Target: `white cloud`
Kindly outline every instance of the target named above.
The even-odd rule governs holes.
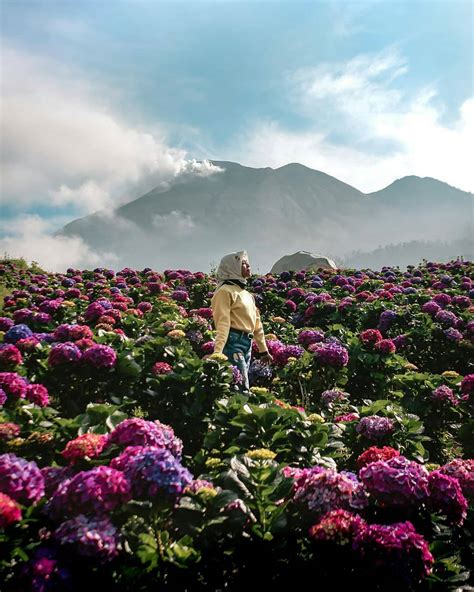
[[[20,217],[9,223],[8,227],[9,235],[0,239],[0,253],[13,257],[22,257],[29,262],[35,261],[48,271],[64,271],[68,266],[90,268],[99,265],[110,265],[118,260],[112,253],[95,253],[90,248],[81,238],[77,237],[54,236],[49,233],[51,225],[40,217],[28,215]]]
[[[1,186],[4,202],[23,207],[36,203],[52,202],[56,206],[75,204],[79,213],[86,213],[137,197],[164,182],[169,183],[183,173],[210,174],[218,170],[209,165],[198,166],[186,158],[186,151],[168,146],[165,132],[155,128],[152,134],[135,125],[131,125],[115,112],[112,105],[117,94],[113,89],[104,88],[100,81],[91,81],[82,73],[49,58],[35,55],[3,44],[2,59],[2,120],[1,124],[2,144],[2,170]]]
[[[358,56],[344,63],[326,63],[314,68],[305,68],[292,73],[288,78],[290,101],[296,111],[306,116],[310,122],[306,132],[297,132],[287,129],[277,121],[261,121],[242,133],[239,139],[225,150],[222,159],[233,159],[250,166],[281,166],[290,162],[299,162],[313,168],[321,170],[366,192],[375,191],[406,175],[431,176],[467,191],[474,191],[474,179],[469,155],[473,150],[474,98],[468,99],[460,106],[458,120],[448,126],[441,121],[442,113],[435,84],[422,88],[411,97],[397,88],[396,83],[408,70],[408,64],[396,49],[390,48],[378,54]]]
[[[168,214],[162,215],[154,215],[152,224],[155,228],[163,232],[165,232],[169,235],[171,229],[173,235],[180,236],[190,235],[196,227],[196,225],[191,216],[180,211],[174,210]]]

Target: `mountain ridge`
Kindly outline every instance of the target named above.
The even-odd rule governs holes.
[[[166,189],[157,187],[107,213],[98,212],[73,221],[64,227],[62,234],[80,236],[94,251],[115,251],[120,261],[128,265],[156,265],[203,268],[227,252],[244,248],[257,254],[257,263],[268,268],[281,256],[292,251],[306,250],[343,258],[354,252],[368,252],[389,243],[419,241],[454,240],[458,234],[469,234],[472,224],[473,195],[430,177],[421,178],[413,175],[397,179],[385,188],[368,194],[329,175],[297,163],[290,163],[278,168],[253,168],[229,161],[209,161],[224,170],[207,176],[187,175]]]

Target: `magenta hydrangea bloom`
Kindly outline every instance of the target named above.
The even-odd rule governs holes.
[[[62,523],[53,533],[53,539],[61,545],[71,545],[80,556],[91,557],[101,562],[105,562],[109,561],[118,555],[119,534],[117,529],[107,517],[93,518],[81,514],[73,518]]]
[[[374,569],[383,573],[385,577],[394,577],[411,586],[418,583],[426,576],[430,574],[434,563],[434,558],[430,552],[428,543],[415,529],[411,523],[407,522],[385,525],[372,524],[366,528],[358,530],[353,542],[353,550],[370,569]]]
[[[458,330],[452,327],[443,330],[443,333],[448,340],[450,341],[457,342],[462,341],[463,337],[462,333]]]
[[[4,368],[9,369],[13,368],[23,362],[23,358],[21,352],[15,345],[11,344],[0,345],[0,367]]]
[[[452,300],[452,304],[459,307],[463,309],[469,308],[471,304],[471,300],[468,296],[456,295],[458,296],[454,296]]]
[[[54,367],[65,365],[74,364],[80,361],[82,354],[81,350],[73,343],[69,342],[64,343],[60,343],[53,346],[49,353],[48,360],[49,366]]]
[[[372,462],[360,470],[359,476],[370,494],[383,506],[388,507],[398,506],[402,507],[415,505],[427,499],[428,491],[428,471],[421,465],[402,456],[396,456],[390,459]]]
[[[150,312],[153,308],[153,305],[149,302],[143,301],[138,304],[137,308],[144,313]]]
[[[7,400],[7,396],[4,390],[0,387],[0,406],[3,406]]]
[[[171,296],[175,301],[180,302],[185,302],[189,299],[189,295],[187,291],[185,290],[174,290],[171,294]]]
[[[132,418],[125,420],[116,426],[115,428],[107,437],[105,448],[113,444],[121,447],[132,446],[154,446],[160,448],[166,449],[172,453],[176,458],[180,459],[182,452],[182,441],[175,436],[172,428],[158,421],[149,421],[139,418]]]
[[[274,355],[273,353],[274,362],[277,366],[284,367],[288,362],[289,358],[294,358],[298,359],[304,354],[305,350],[301,346],[295,345],[286,345],[288,346],[283,346],[275,351]]]
[[[440,470],[431,472],[428,479],[428,488],[429,494],[428,505],[432,510],[441,512],[447,516],[449,520],[456,524],[461,525],[464,521],[467,515],[467,510],[468,506],[467,501],[463,494],[458,479],[444,474]]]
[[[358,515],[343,509],[338,509],[326,513],[319,522],[310,528],[309,537],[313,540],[319,542],[330,542],[343,545],[352,544],[353,539],[362,529],[366,528],[367,523]]]
[[[21,509],[17,502],[8,495],[0,492],[0,528],[4,528],[9,525],[16,522],[20,521],[22,517]]]
[[[459,458],[451,461],[440,468],[439,471],[444,474],[455,478],[458,480],[463,493],[466,498],[474,500],[474,459],[459,459]]]
[[[47,511],[52,517],[73,516],[81,513],[106,514],[125,503],[131,499],[130,484],[123,472],[117,470],[107,466],[99,466],[89,470],[80,472],[71,478],[64,481],[60,484],[47,505]]]
[[[96,301],[89,304],[84,314],[84,319],[88,322],[93,322],[97,320],[101,316],[105,313],[106,309],[100,303]]]
[[[7,331],[15,324],[13,320],[7,317],[0,317],[0,331],[8,332]]]
[[[439,293],[441,294],[437,294],[433,297],[433,301],[440,305],[440,306],[444,307],[450,304],[452,300],[451,296],[445,293]]]
[[[47,389],[44,385],[38,384],[31,384],[27,386],[26,393],[26,399],[31,402],[40,407],[46,407],[49,403],[49,394]]]
[[[375,416],[368,416],[362,418],[359,422],[356,428],[357,433],[365,437],[369,440],[374,441],[381,439],[393,433],[395,429],[394,423],[390,418]]]
[[[352,412],[353,413],[349,413],[336,416],[334,419],[335,422],[339,422],[346,423],[358,420],[360,418],[359,417],[358,413]]]
[[[384,354],[390,354],[395,353],[396,349],[395,343],[390,339],[383,339],[374,344],[374,350]]]
[[[467,374],[463,379],[460,386],[461,386],[461,392],[465,395],[469,395],[473,393],[474,393],[474,374]]]
[[[440,305],[434,301],[432,300],[428,302],[427,302],[423,305],[421,309],[423,313],[424,312],[427,313],[433,316],[437,314],[441,309]]]
[[[85,350],[82,355],[82,361],[98,369],[111,369],[115,364],[117,359],[117,355],[115,351],[111,346],[96,344]]]
[[[24,378],[13,372],[0,372],[0,387],[4,392],[6,394],[7,398],[11,397],[14,399],[23,399],[26,395],[27,383]]]
[[[338,369],[347,366],[349,359],[349,354],[347,349],[338,343],[323,343],[319,344],[313,344],[312,349],[314,356],[320,363],[328,365]]]
[[[311,344],[320,342],[324,340],[324,334],[322,331],[314,330],[302,330],[298,335],[298,343],[307,348]]]
[[[34,336],[33,336],[23,339],[22,339],[16,342],[16,346],[20,351],[24,353],[33,351],[36,348],[40,342],[38,338]]]
[[[309,469],[296,478],[294,495],[293,499],[295,503],[303,506],[316,515],[322,515],[332,510],[341,509],[361,509],[367,505],[367,497],[364,488],[355,475],[345,472],[339,473],[335,470],[316,466]]]
[[[435,320],[444,326],[449,327],[455,327],[459,319],[455,314],[449,311],[443,310],[439,310],[435,316]]]
[[[165,362],[157,362],[153,365],[152,370],[152,374],[156,376],[161,375],[165,375],[170,373],[174,370],[173,369],[170,364],[169,364]]]
[[[442,403],[446,402],[456,407],[459,403],[459,401],[451,388],[445,385],[442,385],[433,390],[430,396],[431,399]]]
[[[28,461],[11,453],[0,455],[0,490],[15,500],[26,505],[33,504],[43,497],[44,493],[44,481],[40,470],[34,461]]]
[[[204,355],[209,355],[213,353],[214,351],[215,344],[214,341],[210,341],[203,343],[201,346],[201,350]]]
[[[359,338],[365,347],[372,347],[383,339],[382,333],[377,329],[368,329],[363,331],[359,334]]]

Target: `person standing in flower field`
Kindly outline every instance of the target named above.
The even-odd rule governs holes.
[[[214,353],[223,353],[241,372],[243,380],[242,388],[249,390],[248,370],[250,365],[252,349],[252,341],[255,337],[262,362],[271,363],[273,359],[266,346],[263,327],[253,294],[246,290],[247,279],[251,274],[251,269],[246,250],[225,255],[221,260],[217,272],[218,285],[211,301],[216,334]]]

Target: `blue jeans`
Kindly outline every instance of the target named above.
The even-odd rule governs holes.
[[[230,332],[225,346],[223,352],[228,358],[231,363],[238,368],[242,376],[243,381],[241,385],[239,385],[239,390],[249,390],[249,382],[248,373],[251,361],[252,343],[252,339],[246,336],[236,333]]]

